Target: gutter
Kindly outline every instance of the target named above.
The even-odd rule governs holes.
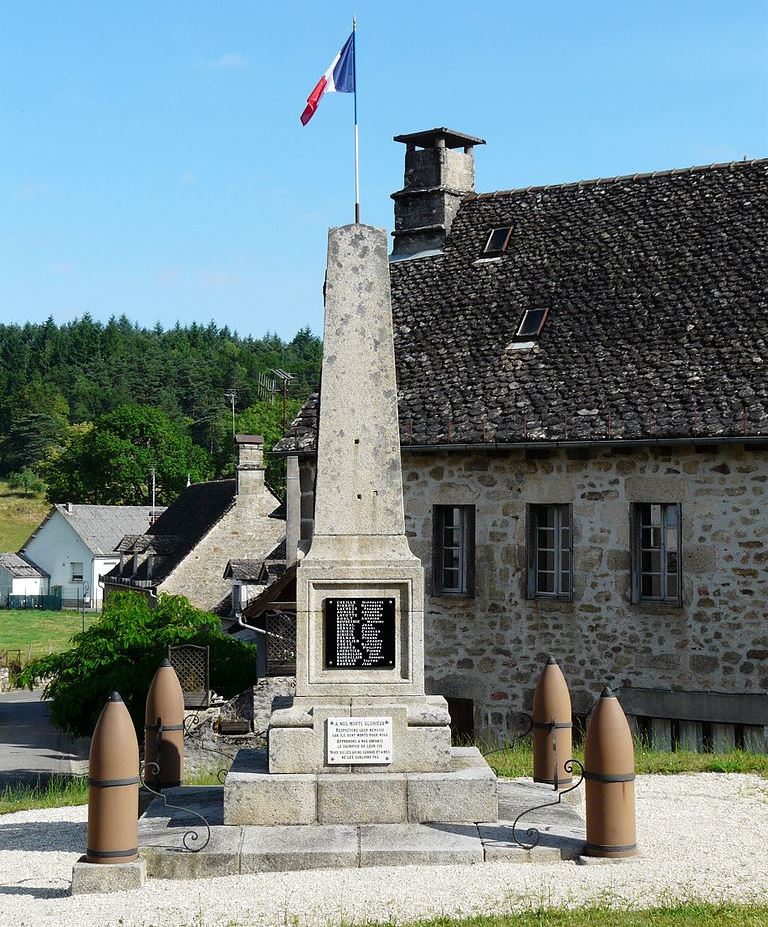
[[[675,446],[732,445],[768,446],[768,435],[758,436],[729,436],[711,437],[713,436],[593,440],[595,439],[564,439],[512,442],[457,443],[443,444],[400,444],[401,452],[432,453],[456,451],[511,450],[591,448]],[[316,457],[316,450],[295,450],[272,453],[275,458],[295,456],[300,459],[311,459]]]

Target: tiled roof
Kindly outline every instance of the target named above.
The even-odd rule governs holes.
[[[768,159],[649,174],[468,196],[455,218],[442,255],[390,264],[402,444],[421,446],[464,444],[751,436],[768,436],[768,198]],[[276,449],[283,453],[312,453],[317,419],[317,399],[308,403]],[[527,349],[511,349],[525,309],[548,307],[549,313],[540,337]],[[507,226],[513,229],[505,255],[495,260],[478,260],[490,229]]]
[[[47,578],[49,574],[22,555],[15,553],[0,553],[0,567],[4,568],[12,577],[19,578]]]
[[[153,554],[151,581],[155,583],[162,582],[226,512],[234,502],[236,493],[236,479],[194,483],[186,488],[181,494],[142,535],[124,537],[120,546],[121,552],[129,554]],[[138,567],[133,579],[146,581],[149,561],[145,559]],[[107,575],[120,576],[119,564]]]
[[[52,511],[58,511],[77,533],[95,556],[112,556],[122,538],[127,534],[138,534],[144,532],[150,524],[150,514],[165,511],[161,507],[119,505],[66,504],[57,503]],[[46,519],[37,530],[36,535],[46,523]]]
[[[263,566],[264,560],[241,559],[237,560],[230,560],[224,574],[225,579],[232,578],[242,581],[246,581],[257,582]]]
[[[233,578],[237,580],[256,583],[265,582],[270,582],[284,572],[286,567],[286,542],[284,537],[263,559],[233,559],[229,561],[224,573],[224,579]]]

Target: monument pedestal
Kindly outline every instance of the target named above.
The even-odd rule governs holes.
[[[385,770],[391,773],[448,771],[451,767],[451,745],[450,718],[444,697],[424,697],[408,703],[394,703],[357,697],[319,705],[315,699],[295,698],[292,707],[274,711],[271,716],[268,747],[269,771],[276,774],[293,773],[333,774],[350,772],[361,774]],[[366,763],[344,761],[353,742],[365,738]],[[377,731],[369,719],[382,719],[384,731]],[[389,741],[389,751],[381,751],[382,741]],[[353,719],[353,723],[344,723],[339,719]],[[374,731],[366,737],[366,733],[372,726]]]
[[[451,748],[450,767],[440,773],[392,772],[370,769],[355,772],[273,773],[269,771],[266,751],[240,750],[225,780],[224,797],[224,823],[230,825],[270,825],[440,823],[489,823],[498,820],[497,778],[476,748]]]

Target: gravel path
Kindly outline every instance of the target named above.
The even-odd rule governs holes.
[[[461,867],[413,867],[264,874],[187,882],[151,881],[140,892],[68,897],[71,867],[84,847],[86,808],[82,807],[22,812],[0,818],[0,925],[47,927],[151,927],[221,927],[235,925],[318,927],[364,921],[400,921],[444,914],[495,912],[544,905],[582,905],[593,901],[643,907],[676,899],[731,900],[768,903],[768,782],[753,775],[702,774],[685,776],[647,776],[638,778],[638,828],[645,856],[619,865],[592,866],[495,863]]]

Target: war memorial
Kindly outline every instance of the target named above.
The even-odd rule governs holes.
[[[572,758],[571,707],[566,680],[553,657],[542,670],[533,707],[534,768],[532,782],[500,782],[476,746],[452,746],[449,711],[444,697],[424,694],[423,566],[411,551],[405,533],[388,263],[384,230],[356,224],[330,230],[325,295],[325,324],[314,538],[297,571],[297,681],[295,697],[273,707],[265,750],[240,750],[221,787],[183,787],[183,700],[178,679],[167,660],[160,666],[147,696],[144,769],[138,770],[138,748],[128,714],[117,692],[106,705],[92,739],[88,847],[73,871],[72,894],[134,889],[150,878],[199,878],[265,871],[419,864],[479,863],[493,859],[617,861],[637,855],[634,814],[634,759],[630,730],[617,699],[607,688],[598,700],[588,732],[584,766]],[[156,796],[139,820],[139,784]],[[586,792],[586,828],[582,806]]]

